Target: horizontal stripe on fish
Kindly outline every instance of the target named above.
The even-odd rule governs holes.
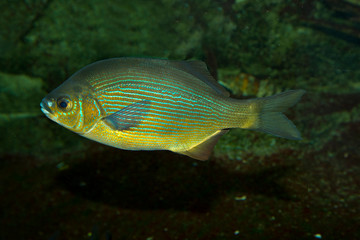
[[[145,123],[144,126],[142,125],[139,127],[135,127],[131,128],[132,134],[143,133],[149,133],[147,134],[153,133],[157,133],[160,135],[172,134],[177,133],[183,128],[179,127],[181,126],[173,128],[171,127],[163,127],[163,125],[154,125],[149,123]],[[192,128],[185,128],[183,131],[188,133],[193,132],[191,129]],[[153,135],[148,135],[151,136],[155,136]]]
[[[214,101],[209,98],[205,96],[198,95],[192,95],[185,91],[183,93],[183,97],[179,92],[174,92],[175,95],[167,94],[161,91],[163,90],[156,88],[150,88],[149,86],[145,87],[141,86],[135,86],[132,88],[125,88],[120,86],[115,90],[108,91],[100,96],[112,97],[116,97],[121,95],[126,94],[134,95],[142,97],[148,96],[148,94],[152,94],[155,98],[157,98],[162,101],[170,100],[163,97],[165,96],[175,99],[172,101],[176,102],[180,99],[188,102],[190,106],[195,106],[194,104],[199,105],[197,104],[202,104],[202,106],[206,108],[213,109],[211,105],[215,105],[225,110],[233,110],[233,107],[223,103],[219,101]],[[147,88],[143,91],[145,92],[137,93],[135,92],[141,90],[144,88]],[[143,98],[139,98],[140,100],[145,99]],[[195,103],[190,105],[190,102]],[[123,91],[124,88],[127,91]],[[161,92],[155,92],[159,90]]]
[[[151,128],[147,129],[145,128],[141,128],[139,129],[131,129],[131,133],[129,130],[128,136],[131,137],[131,135],[134,139],[138,139],[138,141],[149,141],[151,138],[152,140],[150,141],[154,142],[153,140],[156,139],[160,139],[161,141],[165,138],[179,141],[179,134],[178,136],[179,131],[161,131]],[[190,135],[188,134],[191,134],[191,138],[194,139],[198,139],[197,135],[198,136],[201,137],[205,133],[209,133],[209,130],[203,130],[205,131],[200,131],[200,130],[195,133],[194,131],[185,131],[183,132],[187,135],[186,139],[188,139]],[[158,143],[158,140],[154,141]],[[123,137],[123,134],[120,136]],[[143,138],[140,136],[143,135]],[[186,135],[181,134],[184,136]]]
[[[199,86],[199,82],[195,81],[196,79],[191,75],[184,72],[177,70],[178,74],[171,73],[173,74],[165,73],[156,75],[152,74],[144,73],[142,69],[138,69],[138,71],[132,70],[132,74],[128,72],[123,73],[119,73],[109,76],[103,77],[98,79],[94,79],[94,80],[90,82],[96,90],[101,90],[105,89],[110,86],[115,85],[121,84],[124,80],[128,79],[128,80],[132,79],[133,80],[142,79],[142,82],[146,84],[155,82],[157,83],[160,81],[171,85],[163,85],[166,87],[172,87],[172,85],[182,88],[186,88],[189,91],[193,91],[197,88],[194,89],[195,86]],[[185,79],[193,81],[188,81],[191,87],[187,87],[178,83],[180,79]],[[148,82],[146,80],[152,80]]]
[[[130,85],[126,85],[126,87],[122,86],[119,86],[119,90],[108,91],[103,94],[107,95],[110,93],[117,94],[119,93],[124,94],[129,93],[142,92],[139,94],[143,94],[143,96],[147,96],[149,94],[155,96],[153,95],[158,95],[158,99],[162,100],[163,101],[168,99],[164,97],[169,97],[174,99],[175,100],[181,100],[185,103],[187,103],[192,106],[194,106],[194,104],[198,104],[200,103],[204,104],[204,107],[211,108],[208,104],[214,104],[220,106],[226,107],[227,106],[223,104],[219,105],[218,101],[214,101],[204,96],[198,95],[199,94],[194,95],[188,94],[190,93],[185,91],[183,92],[171,91],[156,87],[147,85],[136,85],[132,86]]]
[[[155,126],[159,127],[160,125],[164,125],[163,127],[166,128],[170,126],[175,126],[179,129],[186,127],[185,128],[193,129],[195,126],[200,127],[204,127],[204,122],[206,122],[207,121],[198,122],[200,121],[195,121],[191,118],[187,119],[181,118],[175,119],[166,115],[155,113],[152,111],[145,115],[137,114],[133,114],[132,117],[137,117],[142,118],[142,125],[150,126],[151,123],[152,125],[151,126]],[[157,118],[160,116],[165,116],[161,118]],[[188,120],[186,121],[180,121],[182,120]],[[161,124],[159,125],[155,125],[157,124]]]
[[[157,122],[159,123],[163,122],[167,124],[178,124],[176,125],[180,127],[182,126],[186,127],[187,126],[191,127],[196,126],[200,127],[204,126],[204,122],[212,122],[217,120],[215,119],[208,118],[207,121],[202,120],[200,123],[197,118],[184,118],[175,116],[171,116],[158,113],[151,112],[145,116],[144,117],[144,121],[150,121],[149,119],[159,119],[159,121],[156,121],[152,120],[152,122],[156,123]],[[160,119],[157,117],[163,117],[160,122]],[[142,118],[142,114],[137,116],[141,116]],[[185,120],[186,121],[181,121],[181,120]]]
[[[207,132],[210,130],[203,125],[205,124],[196,126],[191,126],[183,124],[173,124],[168,122],[160,121],[153,121],[146,119],[144,119],[141,125],[136,126],[132,127],[129,131],[131,131],[131,134],[137,135],[139,133],[143,133],[148,136],[153,136],[152,132],[153,133],[156,133],[162,135],[165,133],[172,134],[178,133],[178,134],[182,133],[187,134],[191,133],[192,134],[196,134],[200,132]],[[196,131],[193,127],[197,127]]]
[[[220,119],[219,112],[212,109],[210,111],[200,106],[188,108],[183,105],[181,105],[177,102],[157,102],[152,99],[146,98],[152,102],[152,107],[156,108],[160,111],[166,112],[170,114],[189,116],[189,114],[196,114],[192,117],[201,118],[208,118],[212,116],[216,118],[216,119]],[[123,99],[119,99],[113,100],[105,99],[101,101],[105,110],[113,110],[108,113],[112,113],[118,111],[122,108],[127,106],[137,101],[142,101],[142,98],[137,98],[135,99],[131,97],[125,98],[127,97],[122,95]]]
[[[195,102],[196,104],[192,103],[195,101],[190,101],[185,97],[180,98],[178,97],[174,97],[173,95],[167,94],[151,91],[141,89],[132,89],[128,88],[127,91],[114,91],[108,92],[99,97],[100,101],[106,101],[110,102],[115,101],[121,101],[121,99],[125,98],[136,101],[147,99],[151,100],[157,103],[166,103],[179,105],[179,107],[185,108],[193,110],[198,108],[200,105],[202,111],[202,108],[206,108],[211,111],[215,110],[211,104],[211,103],[205,101],[199,102]],[[219,107],[224,108],[224,104],[219,104]]]
[[[155,92],[160,89],[152,88],[151,90],[145,89],[141,86],[135,88],[119,88],[119,90],[107,91],[106,93],[102,94],[101,98],[104,97],[109,97],[109,98],[121,96],[122,98],[127,93],[131,99],[132,96],[139,96],[139,99],[144,99],[144,97],[151,96],[156,99],[162,102],[165,101],[179,102],[180,100],[184,104],[194,107],[197,105],[201,104],[201,106],[208,109],[213,110],[213,107],[210,105],[215,105],[224,109],[233,109],[228,106],[217,101],[213,101],[201,96],[197,96],[196,100],[190,99],[194,96],[190,96],[188,93],[184,92],[184,97],[179,94],[180,93],[175,92],[176,95],[173,95],[161,92]],[[123,89],[127,89],[124,92]]]
[[[162,145],[160,144],[172,145],[174,144],[173,139],[174,141],[174,137],[170,135],[170,136],[166,137],[159,135],[160,136],[152,135],[147,134],[149,133],[143,132],[138,132],[137,135],[136,135],[131,132],[132,133],[128,133],[125,131],[121,134],[121,138],[122,138],[124,142],[133,143],[149,144],[153,146],[154,146],[154,144]],[[198,141],[204,133],[202,133],[197,135],[193,135],[193,138],[189,139],[190,138],[183,139],[183,141],[187,141],[187,144],[191,144],[194,142]],[[178,141],[174,143],[181,145],[179,144],[183,144],[185,145],[181,140],[182,139],[178,139]],[[194,141],[190,140],[194,138]]]
[[[117,77],[113,80],[109,80],[109,82],[101,83],[101,86],[97,87],[96,85],[93,85],[94,89],[102,93],[107,91],[109,89],[120,86],[123,87],[130,86],[132,85],[136,87],[146,85],[148,86],[153,85],[158,88],[165,89],[165,88],[170,89],[176,90],[182,92],[187,92],[195,94],[196,94],[200,93],[198,91],[194,91],[194,89],[178,84],[176,84],[176,80],[174,79],[168,79],[163,77],[161,78],[147,77],[135,76],[131,76],[127,75],[125,76]],[[168,81],[171,80],[170,84],[165,84],[160,82]],[[116,79],[118,81],[113,81]]]
[[[133,103],[134,99],[139,101],[144,99],[144,96],[148,96],[152,95],[153,98],[147,98],[159,104],[170,103],[171,105],[164,106],[164,109],[171,110],[169,111],[163,110],[171,114],[177,114],[182,115],[182,113],[177,113],[185,108],[184,111],[185,116],[182,118],[189,118],[189,116],[193,115],[196,117],[192,121],[196,121],[195,119],[203,120],[204,119],[208,119],[212,117],[217,121],[212,123],[215,124],[222,119],[223,121],[226,116],[224,116],[223,111],[227,109],[231,109],[231,106],[227,108],[225,104],[219,104],[221,111],[217,109],[216,114],[213,114],[213,108],[206,105],[200,104],[194,105],[198,107],[196,107],[191,103],[180,101],[176,98],[172,98],[171,99],[172,95],[164,94],[157,93],[153,91],[144,90],[143,92],[138,89],[134,89],[126,88],[127,91],[120,91],[124,94],[120,94],[123,99],[118,100],[119,91],[111,91],[116,96],[105,94],[102,96],[106,99],[103,103],[106,110],[113,110],[109,112],[115,112],[119,110],[119,106],[120,102],[124,101],[124,98],[129,97],[129,103]],[[250,114],[244,113],[239,113],[246,116]],[[207,111],[204,107],[209,109],[212,111]],[[135,99],[134,95],[140,97]],[[154,98],[161,101],[154,101]],[[189,103],[189,107],[185,106]],[[121,105],[121,107],[125,107],[125,105]],[[135,93],[135,91],[139,92],[141,93]],[[109,103],[108,101],[113,102],[114,103]],[[186,99],[185,97],[181,99]],[[116,100],[111,99],[115,98]]]
[[[177,99],[180,97],[184,100],[193,102],[197,104],[202,103],[204,107],[210,108],[212,107],[206,106],[212,104],[213,104],[223,109],[224,110],[233,110],[232,106],[228,106],[227,104],[220,104],[219,101],[214,101],[209,98],[197,94],[195,95],[191,95],[187,92],[185,91],[183,92],[185,96],[186,97],[182,97],[179,93],[180,92],[174,92],[177,96],[166,94],[166,96],[173,97],[171,98]],[[137,94],[138,97],[147,96],[147,94],[158,94],[158,99],[162,101],[164,101],[164,97],[165,93],[163,92],[156,93],[157,90],[160,91],[163,91],[157,87],[154,87],[144,86],[149,89],[148,92]],[[107,93],[112,93],[116,95],[120,92],[125,95],[126,91],[123,91],[124,87],[120,86],[117,87],[118,90],[108,91],[106,93],[106,96],[110,96]],[[126,88],[127,91],[135,96],[135,92],[132,92],[138,90],[145,87],[142,85],[140,86],[138,85],[134,86],[134,88]],[[193,100],[194,97],[196,97],[196,100]],[[140,98],[141,100],[144,98]]]
[[[122,136],[120,137],[126,141],[127,139],[131,139],[131,141],[140,142],[153,142],[151,143],[158,142],[156,143],[166,142],[169,140],[174,139],[173,135],[164,136],[155,134],[149,134],[149,132],[142,132],[140,131],[135,133],[133,130],[125,130],[120,133],[119,132],[119,137]],[[194,134],[195,138],[197,135],[201,136],[200,131],[199,134]]]
[[[213,122],[213,123],[221,120],[220,116],[216,115],[217,114],[212,114],[208,116],[204,115],[205,116],[195,115],[189,115],[186,111],[184,112],[174,109],[174,111],[168,111],[171,110],[171,109],[153,105],[149,113],[144,116],[145,119],[149,117],[158,119],[160,117],[165,120],[175,122],[181,125],[182,124],[186,124],[202,126],[204,125],[204,122]],[[109,112],[117,112],[118,110],[119,109],[127,107],[129,105],[125,105],[117,104],[116,107],[107,107],[107,110],[109,110]]]
[[[196,107],[195,101],[188,101],[188,99],[184,98],[175,97],[172,95],[162,93],[154,92],[148,92],[148,90],[136,89],[128,89],[128,91],[125,91],[120,94],[118,94],[118,92],[112,94],[106,93],[108,94],[103,94],[103,98],[108,98],[111,102],[112,98],[121,97],[135,98],[132,96],[136,96],[140,97],[137,99],[143,99],[146,97],[150,97],[157,101],[158,102],[164,102],[168,101],[174,103],[181,103],[185,105],[192,107],[190,108]],[[212,108],[208,106],[205,105],[203,106],[209,109],[212,110]],[[165,98],[165,96],[167,97],[169,98]]]
[[[202,115],[206,116],[206,114],[213,114],[214,110],[212,111],[199,107],[188,108],[183,105],[180,105],[176,102],[157,102],[150,98],[145,98],[153,102],[152,106],[164,109],[172,110],[176,110],[176,111],[181,113],[182,112],[185,114],[193,113],[194,114]],[[118,100],[108,100],[108,99],[101,101],[103,103],[104,107],[105,108],[106,108],[105,104],[106,105],[111,108],[112,108],[117,111],[121,109],[117,106],[119,105],[126,106],[135,102],[138,102],[144,100],[144,98],[131,98],[133,97],[125,98],[124,96],[124,99]]]
[[[181,115],[177,112],[169,112],[167,113],[169,114],[164,114],[164,112],[168,112],[162,109],[157,109],[156,107],[152,107],[151,111],[145,115],[135,114],[132,116],[137,117],[142,117],[143,119],[143,123],[145,124],[149,122],[156,123],[162,123],[166,125],[174,125],[179,127],[179,128],[183,127],[187,127],[191,128],[195,126],[202,127],[203,127],[205,122],[213,122],[218,121],[218,117],[212,118],[210,116],[206,118],[203,118],[199,119],[199,116],[195,115],[190,116],[186,114],[187,113]],[[115,112],[119,109],[119,105],[117,107],[112,110]],[[121,109],[127,107],[127,105],[120,105]],[[176,114],[178,115],[180,116],[176,116]]]
[[[155,118],[153,113],[149,113],[148,115],[143,118],[141,126],[135,127],[138,128],[147,127],[152,126],[153,128],[164,129],[192,129],[195,127],[200,127],[200,128],[204,126],[204,123],[193,122],[189,121],[187,122],[179,121],[172,119],[163,119]]]
[[[184,76],[179,76],[179,79],[173,78],[167,78],[164,76],[157,76],[145,77],[137,75],[123,75],[119,74],[118,76],[114,78],[92,83],[94,90],[103,93],[110,88],[117,87],[124,87],[130,84],[135,84],[136,88],[142,85],[148,86],[153,85],[157,88],[160,86],[163,89],[172,89],[177,90],[181,92],[187,93],[191,93],[194,95],[198,95],[199,93],[203,96],[207,96],[209,94],[208,92],[198,88],[199,84],[191,86],[192,80],[196,83],[193,78],[189,79],[184,79]],[[188,80],[186,81],[190,86],[190,88],[181,83],[180,79],[183,80]]]
[[[157,87],[152,86],[136,85],[130,86],[132,85],[126,85],[126,87],[123,86],[119,87],[119,90],[113,90],[105,91],[107,92],[102,95],[115,94],[120,94],[131,93],[134,91],[140,91],[144,93],[144,97],[147,94],[158,94],[162,96],[162,100],[164,100],[164,96],[167,96],[173,98],[177,100],[182,100],[186,101],[193,106],[193,105],[198,103],[198,99],[196,99],[192,97],[185,96],[185,92],[183,93],[165,90],[162,89]],[[187,95],[189,95],[188,92]]]

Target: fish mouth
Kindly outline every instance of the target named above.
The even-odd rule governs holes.
[[[49,115],[53,114],[53,112],[48,105],[48,101],[45,99],[44,98],[40,104],[41,108],[41,110],[45,115]]]

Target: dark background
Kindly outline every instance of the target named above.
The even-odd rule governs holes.
[[[207,0],[197,1],[193,0],[71,1],[40,0],[34,1],[0,1],[0,134],[0,239],[111,239],[192,239],[360,239],[360,104],[360,3],[355,0]],[[41,113],[39,103],[45,95],[82,67],[97,60],[121,56],[156,57],[172,59],[199,59],[205,61],[214,77],[232,92],[232,97],[243,98],[268,96],[288,89],[305,89],[307,93],[298,104],[286,113],[303,135],[302,141],[293,141],[246,130],[233,130],[221,138],[210,161],[202,162],[166,151],[142,152],[125,151],[104,146],[81,137],[52,122]]]

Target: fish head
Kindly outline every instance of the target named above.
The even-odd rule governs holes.
[[[42,100],[40,104],[42,112],[50,119],[62,126],[79,134],[84,134],[90,131],[100,118],[103,111],[97,100],[95,95],[89,86],[80,82],[74,81],[70,78],[51,92],[44,98]]]

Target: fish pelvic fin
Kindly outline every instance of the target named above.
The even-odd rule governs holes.
[[[271,96],[262,98],[254,99],[247,100],[246,106],[247,105],[250,113],[247,117],[247,121],[242,121],[242,126],[239,128],[245,128],[260,131],[271,134],[275,136],[281,137],[294,140],[301,140],[301,135],[294,124],[281,112],[283,112],[297,103],[305,92],[304,90],[290,90]]]
[[[202,142],[185,151],[178,151],[178,153],[189,156],[190,157],[195,159],[204,161],[209,159],[214,147],[222,135],[223,135],[229,131],[230,130],[219,130],[217,131]]]

